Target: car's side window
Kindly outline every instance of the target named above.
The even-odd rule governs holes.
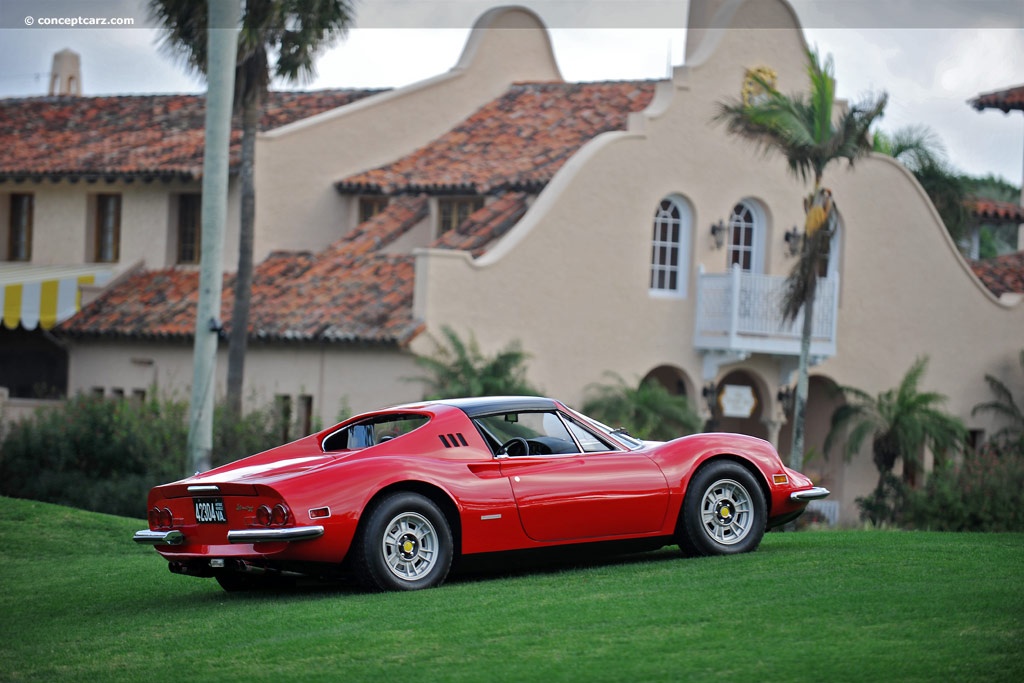
[[[477,418],[476,422],[497,455],[506,455],[514,457],[529,455],[548,455],[609,452],[621,450],[569,416],[555,411],[537,411],[533,412],[505,413]],[[525,452],[524,444],[530,448]]]
[[[428,422],[428,418],[418,415],[399,415],[382,418],[372,418],[350,425],[331,434],[324,439],[322,447],[325,452],[364,448],[396,438],[412,431]]]
[[[507,413],[477,418],[477,422],[483,432],[489,436],[489,441],[504,445],[514,440],[524,440],[530,448],[526,454],[521,444],[514,449],[509,449],[507,454],[516,456],[531,455],[572,454],[580,451],[561,418],[554,412],[543,412],[532,412]]]

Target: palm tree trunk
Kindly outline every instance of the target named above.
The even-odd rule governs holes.
[[[816,294],[817,278],[815,273],[808,282],[807,295],[803,308],[804,315],[802,328],[796,392],[794,397],[792,443],[789,461],[790,468],[797,470],[802,469],[805,435],[806,404],[809,391],[809,371],[810,351],[813,329],[813,317]]]
[[[245,358],[247,346],[253,267],[254,222],[255,216],[254,159],[255,144],[260,108],[257,98],[252,98],[243,105],[243,131],[240,172],[240,200],[241,204],[238,263],[234,291],[234,301],[229,339],[227,381],[227,409],[234,416],[241,416]]]

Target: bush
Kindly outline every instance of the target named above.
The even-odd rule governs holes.
[[[870,522],[873,527],[883,527],[898,526],[902,520],[902,513],[906,505],[908,490],[904,482],[889,471],[880,476],[880,480],[874,491],[866,496],[856,498],[855,502],[860,510],[860,517],[863,522]]]
[[[0,495],[38,500],[111,514],[144,517],[147,493],[155,485],[179,479],[186,473],[188,429],[188,404],[184,401],[152,399],[142,402],[109,400],[80,394],[59,407],[42,409],[31,417],[11,425],[0,446]],[[215,417],[213,464],[222,464],[277,445],[282,429],[271,408],[252,412],[237,420],[226,419],[227,412],[219,408]]]
[[[906,522],[917,528],[945,531],[1024,532],[1024,454],[1019,444],[989,442],[977,453],[969,453],[960,467],[948,466],[933,472],[924,488],[911,494],[907,499]]]

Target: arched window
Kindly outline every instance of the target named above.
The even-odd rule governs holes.
[[[738,264],[743,271],[758,273],[763,272],[763,237],[765,229],[765,221],[763,212],[757,204],[748,200],[744,200],[735,205],[729,219],[729,237],[728,260],[729,267]]]
[[[690,255],[689,250],[692,217],[688,204],[680,198],[666,197],[660,203],[654,214],[649,291],[653,293],[685,297],[687,293]]]

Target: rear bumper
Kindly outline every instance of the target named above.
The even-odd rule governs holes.
[[[798,502],[805,502],[822,499],[830,495],[830,491],[828,489],[821,487],[813,487],[813,488],[792,493],[789,497],[791,501]]]
[[[308,540],[318,538],[324,534],[324,526],[312,526],[284,528],[232,530],[228,531],[227,536],[229,543],[238,544],[248,544],[270,542],[286,542]]]
[[[185,538],[182,532],[177,530],[167,531],[155,531],[146,529],[138,531],[134,534],[133,539],[136,543],[152,545],[179,545],[183,544]]]
[[[287,542],[307,540],[318,538],[324,534],[324,526],[311,526],[282,528],[231,530],[227,531],[227,539],[230,544],[245,544]],[[184,545],[186,538],[180,530],[162,531],[154,531],[146,529],[136,532],[133,537],[134,541],[141,544],[156,545]]]

